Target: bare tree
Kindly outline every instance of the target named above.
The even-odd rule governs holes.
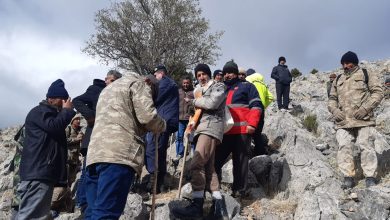
[[[156,64],[162,63],[167,67],[169,72],[178,75],[184,74],[185,70],[191,68],[196,64],[201,62],[213,65],[215,61],[220,55],[217,43],[223,33],[221,32],[209,33],[209,24],[207,20],[201,16],[201,11],[198,0],[129,0],[124,2],[113,3],[110,8],[101,10],[97,12],[95,20],[96,28],[97,33],[92,35],[83,51],[94,57],[98,56],[103,61],[108,63],[113,61],[121,68],[135,71],[140,74],[152,73]]]

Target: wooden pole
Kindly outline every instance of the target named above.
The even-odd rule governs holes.
[[[158,145],[159,133],[155,134],[155,151],[154,172],[154,178],[153,189],[152,204],[152,208],[150,218],[150,220],[154,220],[155,218],[155,204],[156,196],[158,176]]]

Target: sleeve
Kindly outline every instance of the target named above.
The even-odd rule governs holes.
[[[277,81],[279,80],[279,75],[278,74],[277,67],[274,67],[271,73],[271,78]]]
[[[337,87],[336,83],[338,82],[338,79],[335,79],[331,86],[329,97],[328,104],[328,108],[329,112],[333,113],[337,108],[338,110],[338,98]]]
[[[95,112],[90,106],[94,105],[93,104],[91,99],[91,95],[89,93],[88,88],[87,91],[83,94],[73,99],[72,101],[74,108],[84,116],[87,120],[95,117]]]
[[[368,113],[369,112],[370,112],[380,104],[384,96],[383,88],[379,79],[378,74],[372,73],[374,74],[370,74],[369,72],[368,77],[369,75],[368,84],[368,88],[370,93],[370,97],[366,100],[366,102],[362,104],[362,107],[366,109]]]
[[[195,107],[207,110],[213,110],[218,109],[222,102],[226,100],[225,90],[225,86],[221,83],[215,83],[212,88],[209,89],[211,89],[211,93],[210,96],[205,97],[203,96],[194,100],[194,105]]]
[[[160,80],[159,87],[158,96],[155,103],[156,103],[156,106],[160,106],[167,97],[169,96],[173,89],[177,89],[178,90],[177,86],[167,78]]]
[[[41,117],[40,122],[37,122],[43,130],[50,134],[55,135],[63,135],[65,129],[72,119],[76,113],[73,109],[63,109],[56,115],[55,116],[53,112],[44,112],[42,115],[42,119]]]
[[[258,125],[260,118],[262,112],[264,108],[259,97],[258,91],[254,85],[249,83],[248,86],[248,91],[249,105],[250,111],[247,117],[247,119],[248,125],[249,125],[256,128]]]
[[[135,111],[135,116],[140,123],[145,126],[145,128],[149,131],[157,133],[158,132],[163,132],[166,128],[166,124],[164,120],[159,116],[158,117],[157,111],[153,103],[152,92],[150,88],[147,84],[142,81],[136,81],[131,87],[131,93],[134,111]]]

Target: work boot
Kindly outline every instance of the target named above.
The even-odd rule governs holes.
[[[366,183],[366,188],[368,188],[372,186],[375,186],[377,183],[375,178],[373,177],[367,177],[365,181]]]
[[[355,185],[355,183],[353,177],[344,177],[344,181],[342,185],[341,186],[342,189],[349,189],[354,187]]]
[[[172,209],[172,213],[176,218],[185,219],[202,219],[203,217],[203,207],[204,199],[202,198],[194,198],[188,206],[182,207],[173,207]]]
[[[221,220],[228,219],[226,212],[226,205],[224,199],[213,199],[211,208],[210,209],[209,213],[206,219],[209,220]]]

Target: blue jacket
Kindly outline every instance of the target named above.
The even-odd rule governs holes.
[[[63,186],[67,184],[67,171],[66,167],[67,157],[67,143],[65,131],[66,128],[75,114],[74,110],[66,109],[62,109],[59,113],[56,107],[49,105],[46,101],[42,101],[39,105],[33,108],[27,115],[25,123],[25,135],[24,146],[22,151],[20,167],[20,177],[22,181],[35,180],[44,180],[49,181],[57,185]]]
[[[158,114],[166,121],[167,127],[167,131],[170,133],[176,132],[178,130],[179,116],[179,96],[178,87],[174,81],[168,77],[164,76],[159,82],[159,89],[157,99],[155,100],[155,104]]]
[[[280,65],[275,66],[272,71],[271,76],[271,78],[275,80],[277,84],[278,83],[279,83],[287,85],[291,83],[292,81],[292,76],[287,66],[288,65],[284,65],[278,64]]]
[[[95,118],[96,111],[96,107],[100,93],[104,89],[106,85],[104,81],[99,79],[94,79],[93,81],[93,85],[89,86],[85,93],[73,99],[73,104],[76,110],[81,113],[82,116],[88,120],[88,119]],[[86,129],[82,142],[81,147],[81,152],[85,157],[87,147],[88,147],[90,141],[90,137],[92,132],[93,126],[93,124],[89,124]]]

